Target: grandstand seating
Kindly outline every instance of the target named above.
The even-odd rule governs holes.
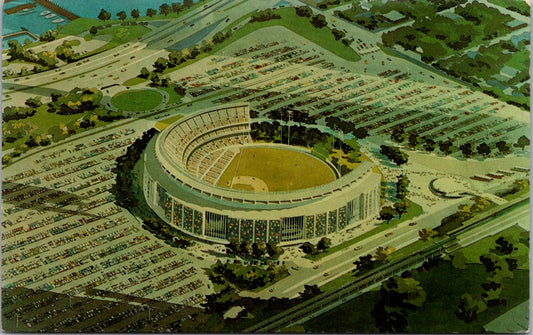
[[[165,150],[172,155],[174,161],[183,169],[195,177],[211,184],[215,184],[220,176],[229,164],[236,153],[227,147],[245,144],[252,142],[250,134],[250,117],[247,109],[240,107],[231,107],[198,114],[180,123],[169,132],[164,144]]]

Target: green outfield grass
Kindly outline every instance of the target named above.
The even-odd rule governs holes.
[[[119,109],[129,111],[142,111],[149,110],[156,107],[160,104],[162,100],[162,96],[159,92],[152,90],[131,90],[117,93],[111,100],[112,105]]]
[[[284,191],[302,189],[316,186],[331,182],[335,179],[334,172],[325,163],[310,155],[295,151],[276,148],[244,148],[232,161],[219,180],[218,185],[226,187],[229,185],[234,177],[243,176],[248,176],[256,178],[266,183],[269,191]]]

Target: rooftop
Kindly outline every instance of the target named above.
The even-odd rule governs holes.
[[[381,15],[391,21],[398,21],[405,18],[405,16],[399,12],[395,10],[393,10],[387,13]]]

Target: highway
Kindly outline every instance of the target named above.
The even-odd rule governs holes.
[[[438,256],[444,253],[449,253],[476,242],[484,238],[498,233],[524,220],[529,221],[529,206],[524,204],[524,198],[513,203],[512,209],[489,218],[483,216],[468,228],[459,230],[444,240],[437,243],[420,251],[374,270],[363,277],[334,291],[321,294],[307,301],[244,330],[243,332],[259,332],[263,333],[276,331],[303,322],[320,314],[363,293],[369,288],[392,276],[420,264],[428,258]]]
[[[137,40],[116,47],[96,55],[85,58],[75,63],[70,63],[53,70],[24,77],[5,79],[2,84],[4,95],[9,94],[14,99],[22,101],[39,94],[35,88],[46,88],[64,92],[69,91],[73,83],[82,83],[86,87],[96,87],[100,88],[114,84],[121,84],[126,80],[137,76],[142,66],[150,69],[157,58],[166,56],[170,53],[165,49],[198,33],[215,22],[222,20],[218,25],[203,38],[207,38],[226,28],[239,18],[252,11],[272,7],[277,1],[272,0],[257,2],[247,2],[233,8],[234,3],[229,0],[216,0],[183,15],[176,19],[172,19],[166,24],[153,30]],[[187,48],[200,41],[188,40],[190,45],[180,45]],[[119,87],[120,91],[125,87]],[[110,93],[110,90],[103,93]]]

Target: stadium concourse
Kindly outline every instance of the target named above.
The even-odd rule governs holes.
[[[298,243],[305,240],[334,233],[355,225],[365,219],[378,216],[380,201],[380,175],[374,172],[372,162],[364,161],[353,170],[342,177],[331,164],[312,156],[309,149],[281,144],[254,143],[250,134],[249,104],[234,104],[197,112],[176,122],[150,141],[144,155],[143,191],[148,204],[166,222],[186,233],[205,240],[222,243],[233,240],[255,242],[274,242],[284,245]],[[269,191],[239,190],[216,185],[240,150],[251,148],[270,148],[310,157],[309,163],[328,166],[327,170],[336,172],[334,180],[310,187],[285,191]],[[283,181],[283,173],[278,178]],[[300,175],[303,180],[308,176]]]

